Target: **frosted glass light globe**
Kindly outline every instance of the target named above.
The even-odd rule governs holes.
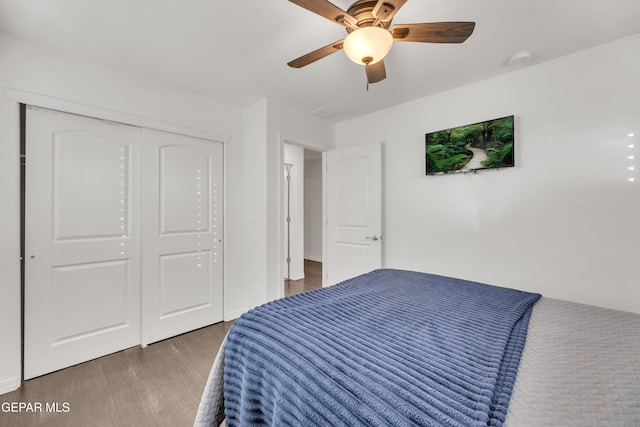
[[[354,62],[362,65],[373,64],[382,60],[391,49],[393,42],[393,37],[389,31],[380,27],[365,27],[354,30],[344,40],[343,48],[347,56]]]

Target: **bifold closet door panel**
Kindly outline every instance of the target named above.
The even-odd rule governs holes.
[[[223,320],[223,181],[223,144],[191,137],[147,129],[142,129],[143,160],[142,165],[142,278],[142,344],[148,344]]]
[[[141,343],[140,284],[139,181],[140,128],[46,110],[28,108],[26,137],[25,282],[25,379],[31,378],[133,346]]]
[[[25,272],[25,379],[31,378],[140,344],[147,344],[221,321],[223,317],[223,143],[102,121],[85,117],[29,107],[27,111],[26,149]]]

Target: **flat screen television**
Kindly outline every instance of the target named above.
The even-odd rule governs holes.
[[[471,172],[484,169],[492,169],[514,167],[514,115],[439,131],[425,134],[426,174],[431,175]]]

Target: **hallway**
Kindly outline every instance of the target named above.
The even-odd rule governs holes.
[[[322,263],[305,259],[304,264],[305,278],[297,280],[285,280],[285,296],[290,296],[299,293],[311,290],[322,288]]]

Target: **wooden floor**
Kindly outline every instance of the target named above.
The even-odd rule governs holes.
[[[144,349],[137,347],[129,349],[34,379],[25,382],[20,389],[0,396],[0,427],[12,427],[43,426],[48,427],[131,427],[161,426],[173,427],[192,426],[200,399],[214,358],[221,343],[232,322],[223,322],[151,345]],[[305,279],[285,282],[285,292],[287,296],[321,287],[321,263],[305,261]],[[32,409],[36,409],[39,403],[42,407],[42,412],[29,412],[13,413],[4,409],[13,402],[31,404]],[[46,412],[46,404],[57,408],[59,412]]]
[[[285,280],[285,295],[288,296],[302,292],[319,288],[322,286],[322,264],[318,262],[308,260],[304,260],[304,270],[305,278],[293,281],[289,280]]]

